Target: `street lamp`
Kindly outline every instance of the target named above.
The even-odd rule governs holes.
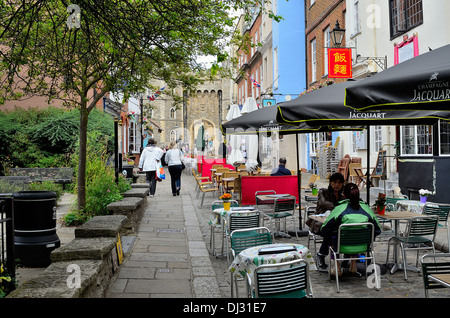
[[[330,32],[330,36],[333,41],[335,47],[340,47],[342,43],[345,33],[346,30],[340,28],[338,20],[336,22],[335,28]]]

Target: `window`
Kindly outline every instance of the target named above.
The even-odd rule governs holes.
[[[423,23],[423,19],[422,0],[390,0],[390,20],[391,36],[392,38],[398,36],[419,25]]]
[[[275,48],[274,51],[273,59],[274,69],[274,89],[277,89],[278,87],[278,75],[278,48]]]
[[[311,78],[311,82],[315,82],[316,80],[316,39],[313,39],[311,42]]]
[[[328,26],[324,31],[324,75],[327,75],[328,73],[328,49],[331,45],[330,44],[330,27]]]
[[[310,0],[310,6],[312,6],[315,2],[315,0]]]
[[[450,123],[441,121],[440,126],[440,154],[443,155],[450,155]]]
[[[432,126],[428,125],[423,125],[419,126],[401,126],[401,155],[433,155],[432,142]]]
[[[171,108],[170,111],[170,119],[176,119],[176,112],[175,108]]]
[[[355,35],[360,32],[359,12],[359,0],[354,0],[353,9],[353,26],[352,35]]]
[[[374,126],[373,131],[374,139],[374,150],[377,151],[381,150],[382,146],[383,146],[382,131],[382,126]]]
[[[140,139],[139,126],[134,121],[130,121],[129,124],[129,129],[128,133],[129,137],[129,152],[139,152],[140,143]]]

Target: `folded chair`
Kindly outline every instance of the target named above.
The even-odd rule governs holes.
[[[409,250],[413,250],[417,252],[416,267],[418,266],[419,251],[424,250],[432,250],[434,255],[435,251],[434,242],[436,235],[438,223],[438,216],[429,216],[427,217],[419,216],[408,220],[405,236],[393,236],[388,242],[388,247],[387,251],[386,264],[388,263],[391,240],[395,244],[400,245],[403,262],[404,274],[405,281],[407,278],[407,269],[406,256],[405,252]]]
[[[363,223],[340,224],[338,231],[337,246],[336,250],[331,246],[329,247],[330,251],[330,263],[329,279],[331,282],[331,262],[334,262],[334,267],[336,270],[336,278],[337,292],[340,292],[339,284],[338,261],[349,260],[349,261],[356,260],[365,260],[366,272],[366,281],[367,279],[367,273],[368,259],[375,264],[375,259],[373,250],[374,232],[374,225],[368,221]],[[376,273],[377,269],[375,265],[376,288],[378,291],[380,288],[379,273]],[[364,256],[360,256],[360,254],[364,254]]]
[[[304,259],[298,259],[292,261],[274,264],[265,264],[257,267],[253,276],[248,274],[247,275],[247,288],[249,297],[256,298],[296,298],[313,297],[309,273],[309,265]]]
[[[272,236],[269,229],[265,227],[255,227],[246,229],[234,230],[230,235],[231,251],[233,259],[242,251],[248,248],[261,245],[272,244]],[[231,277],[231,297],[233,298],[233,286],[235,283],[237,298],[239,295],[237,281],[236,277],[232,272]]]

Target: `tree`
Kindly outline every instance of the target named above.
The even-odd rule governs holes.
[[[0,87],[0,101],[34,95],[63,100],[68,107],[76,107],[80,113],[80,125],[79,136],[80,144],[78,184],[78,209],[84,209],[86,201],[85,167],[86,163],[86,136],[89,113],[107,92],[121,92],[126,98],[143,90],[151,78],[163,79],[170,88],[179,85],[189,89],[198,82],[195,71],[201,71],[195,61],[198,55],[221,55],[224,49],[223,39],[232,32],[233,18],[228,15],[229,10],[237,10],[251,7],[262,0],[167,0],[163,1],[147,0],[83,0],[70,2],[50,0],[25,1],[3,0],[0,4],[0,43],[1,51],[0,74],[2,81]]]

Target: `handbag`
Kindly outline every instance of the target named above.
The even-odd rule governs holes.
[[[181,161],[182,169],[183,171],[185,168],[185,163],[184,165],[183,161]],[[181,149],[180,151],[180,158],[181,160],[182,154]]]
[[[157,170],[156,169],[156,173],[157,179],[159,179],[164,180],[165,178],[165,172],[161,164],[160,164]]]

